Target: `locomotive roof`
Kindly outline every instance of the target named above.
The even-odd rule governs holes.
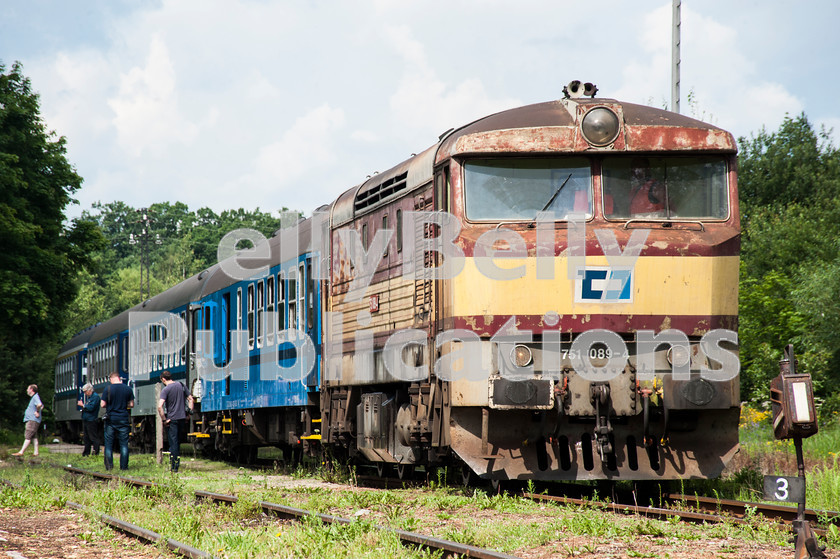
[[[578,125],[574,115],[578,107],[597,106],[620,107],[624,127],[634,127],[663,130],[669,128],[681,128],[709,138],[707,149],[734,153],[737,148],[733,137],[728,132],[708,123],[662,109],[604,98],[578,98],[549,101],[510,109],[486,116],[443,134],[439,142],[420,154],[400,163],[388,170],[370,177],[364,182],[344,192],[332,205],[332,226],[339,226],[392,198],[400,196],[432,180],[434,165],[441,163],[458,152],[458,140],[468,136],[494,132],[535,128],[547,129],[568,128],[576,129]]]
[[[575,126],[575,121],[566,106],[571,104],[584,106],[593,105],[617,104],[622,107],[625,124],[631,126],[666,126],[705,129],[720,129],[710,124],[676,113],[652,107],[603,98],[557,100],[524,106],[489,115],[464,126],[449,135],[441,142],[441,146],[452,142],[465,135],[489,131],[532,127]]]

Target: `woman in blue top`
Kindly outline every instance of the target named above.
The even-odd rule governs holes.
[[[24,414],[25,432],[25,439],[22,447],[20,451],[12,455],[15,456],[21,456],[32,441],[34,448],[33,456],[38,456],[39,452],[38,445],[38,432],[41,422],[41,412],[43,405],[38,394],[38,387],[34,384],[30,384],[27,389],[27,393],[31,398]]]

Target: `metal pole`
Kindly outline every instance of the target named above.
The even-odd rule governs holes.
[[[130,244],[140,244],[140,302],[142,303],[151,297],[150,286],[150,261],[151,257],[149,244],[152,243],[159,245],[162,243],[158,233],[152,238],[151,229],[151,217],[148,208],[140,208],[135,211],[141,216],[135,223],[140,224],[140,231],[136,236],[132,233],[130,237]]]
[[[160,395],[162,388],[158,382],[155,386],[155,458],[158,465],[162,464],[163,458],[163,422],[160,415],[157,411],[156,405],[160,399]]]
[[[680,13],[681,5],[681,0],[672,0],[672,79],[671,102],[671,110],[676,113],[680,113],[680,35],[681,17]]]
[[[797,435],[794,439],[798,470],[798,476],[802,481],[803,488],[805,486],[805,473],[804,458],[802,444],[802,438]],[[805,499],[803,493],[803,498],[798,504],[798,512],[797,519],[800,521],[804,521],[805,509]]]

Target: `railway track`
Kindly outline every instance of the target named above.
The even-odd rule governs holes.
[[[609,512],[662,520],[677,519],[681,521],[697,523],[727,523],[742,525],[754,524],[757,516],[776,522],[780,529],[791,529],[791,523],[796,517],[796,508],[784,506],[677,494],[665,494],[661,496],[663,505],[658,507],[596,501],[592,499],[529,493],[519,493],[526,498],[577,506],[595,508]],[[458,556],[494,559],[512,557],[506,554],[379,525],[372,525],[374,529],[392,533],[405,545],[443,551],[443,556]],[[348,525],[356,520],[332,515],[320,514],[275,503],[260,501],[259,506],[264,514],[289,520],[298,521],[308,518],[317,518],[325,524]],[[66,466],[56,466],[72,474],[86,476],[105,481],[114,481],[138,488],[152,488],[157,484],[147,480],[97,472]],[[811,510],[807,509],[806,516],[818,536],[825,537],[827,525],[840,525],[840,512]],[[142,527],[120,527],[121,521],[111,522],[101,514],[100,519],[108,525],[146,541],[158,543],[163,537],[153,533],[146,533]],[[238,497],[204,491],[195,491],[195,498],[219,504],[232,504],[238,502]],[[199,550],[182,548],[178,542],[164,540],[169,548],[186,557],[211,557]],[[382,479],[374,476],[364,476],[363,485],[382,485]],[[386,479],[387,486],[404,486],[407,480]]]
[[[163,541],[168,549],[179,555],[193,559],[214,559],[214,556],[192,546],[164,536],[155,532],[113,516],[98,512],[83,505],[72,501],[66,501],[65,506],[71,509],[95,514],[101,522],[113,529],[134,537],[143,542],[152,545],[157,545]],[[19,489],[23,489],[21,485],[0,478],[0,484]],[[132,480],[136,486],[149,487],[149,482],[141,485],[141,480]],[[129,478],[123,478],[119,480],[127,483]],[[108,476],[112,478],[119,478],[119,476]]]
[[[562,496],[528,493],[523,493],[524,498],[600,509],[619,514],[629,514],[661,520],[675,519],[695,523],[716,523],[729,522],[735,524],[749,524],[755,515],[777,522],[780,529],[791,529],[792,523],[796,518],[797,509],[790,507],[785,507],[777,505],[672,494],[665,495],[665,500],[673,506],[668,508],[604,502]],[[805,519],[810,521],[817,536],[825,537],[827,524],[840,525],[840,513],[829,511],[819,511],[807,509]],[[680,506],[689,508],[675,508]]]
[[[452,541],[436,538],[422,534],[400,530],[375,524],[371,526],[377,530],[395,535],[404,545],[408,545],[442,551],[444,557],[467,557],[479,559],[516,559],[515,556]],[[265,514],[298,521],[308,518],[317,518],[325,524],[349,525],[356,520],[343,517],[318,513],[274,503],[260,501],[259,506]],[[151,488],[157,484],[146,480],[90,471],[65,465],[64,470],[75,475],[84,475],[100,480],[117,481],[138,488]],[[220,494],[197,490],[194,494],[197,500],[208,500],[217,504],[225,504],[230,505],[238,501],[238,496]],[[208,554],[195,557],[210,557]]]
[[[687,505],[699,510],[722,514],[736,518],[744,518],[752,514],[758,514],[765,517],[778,520],[788,525],[797,519],[797,508],[793,507],[774,504],[751,502],[745,502],[733,500],[677,494],[666,494],[665,499],[670,503]],[[805,509],[805,519],[813,525],[826,527],[830,525],[840,526],[840,512]]]

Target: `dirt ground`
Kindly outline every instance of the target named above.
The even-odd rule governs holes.
[[[125,535],[108,530],[106,538],[97,534],[98,530],[92,530],[87,519],[79,513],[66,511],[36,512],[18,509],[0,508],[0,557],[18,559],[64,558],[69,559],[109,559],[124,558],[151,559],[163,557],[157,550]]]

